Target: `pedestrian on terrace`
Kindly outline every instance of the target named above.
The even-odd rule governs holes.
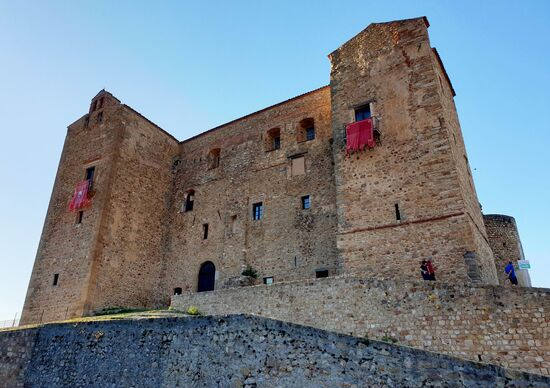
[[[428,280],[434,281],[436,280],[435,275],[435,270],[437,269],[432,263],[430,259],[429,258],[426,262],[426,265],[429,279]]]
[[[427,261],[426,260],[422,260],[420,268],[421,274],[424,280],[430,280],[428,272],[427,263]]]

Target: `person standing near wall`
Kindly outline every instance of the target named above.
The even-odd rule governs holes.
[[[433,264],[429,258],[426,262],[426,265],[428,273],[428,280],[436,281],[435,275],[435,271],[436,267]]]
[[[514,267],[512,262],[510,260],[507,266],[506,264],[506,266],[504,270],[508,278],[513,285],[517,285],[518,283],[517,277],[516,276]]]

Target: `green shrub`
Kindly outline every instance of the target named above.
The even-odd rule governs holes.
[[[396,338],[392,337],[386,333],[382,336],[381,340],[385,342],[391,343],[394,344],[398,342],[398,340]]]
[[[201,315],[201,314],[197,307],[193,306],[191,306],[186,310],[187,314],[192,315]]]
[[[256,279],[257,278],[257,274],[256,270],[251,267],[252,266],[247,266],[245,270],[242,271],[242,275],[244,276],[248,276]]]

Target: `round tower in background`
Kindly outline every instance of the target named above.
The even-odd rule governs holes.
[[[530,287],[531,283],[528,271],[525,269],[519,270],[517,260],[525,260],[522,246],[515,219],[511,216],[496,214],[483,215],[490,246],[494,254],[496,266],[500,285],[510,285],[504,270],[505,266],[511,261],[515,267],[519,285],[526,287]]]

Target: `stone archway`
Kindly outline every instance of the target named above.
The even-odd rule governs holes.
[[[199,271],[198,284],[197,292],[210,291],[214,290],[215,286],[215,270],[216,272],[215,266],[212,262],[208,261],[202,264]]]

